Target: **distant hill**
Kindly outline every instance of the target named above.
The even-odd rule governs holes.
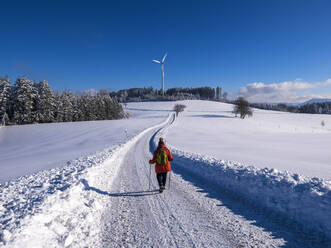
[[[331,102],[331,99],[323,98],[315,98],[311,99],[307,101],[300,104],[301,106],[307,104],[318,103]]]

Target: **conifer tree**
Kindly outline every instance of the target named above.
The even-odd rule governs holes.
[[[73,121],[74,111],[74,105],[76,102],[76,97],[73,92],[68,91],[64,91],[61,96],[62,107],[63,113],[63,121],[66,122],[71,122]]]
[[[39,85],[39,84],[35,82],[33,82],[32,84],[31,82],[32,88],[32,94],[31,94],[33,105],[31,113],[31,123],[41,123],[40,116],[38,109],[39,93],[38,91]]]
[[[11,115],[12,120],[11,121],[15,124],[27,124],[32,123],[33,118],[32,114],[33,106],[33,90],[31,82],[25,77],[21,78],[18,78],[14,84],[11,96],[11,102],[10,102],[12,110],[12,117]]]
[[[55,109],[54,96],[49,85],[48,84],[46,80],[44,80],[38,84],[38,95],[37,106],[38,118],[40,123],[46,123],[53,122],[54,120],[54,111]]]
[[[63,122],[63,115],[64,117],[63,109],[62,96],[59,92],[55,92],[54,97],[55,110],[54,111],[54,118],[55,122]]]
[[[8,106],[10,94],[10,82],[8,78],[8,76],[4,77],[6,78],[0,78],[0,121],[4,120],[6,118],[8,121],[8,115],[6,114],[8,111]]]

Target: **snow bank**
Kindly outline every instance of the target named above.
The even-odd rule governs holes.
[[[192,173],[220,187],[234,196],[248,202],[252,205],[265,210],[268,213],[275,214],[288,224],[292,225],[296,225],[299,230],[316,233],[316,238],[323,242],[331,242],[331,180],[327,180],[315,177],[313,178],[303,176],[285,171],[280,171],[276,169],[264,168],[263,169],[252,166],[246,166],[238,163],[217,159],[202,155],[182,151],[168,144],[174,157],[173,166],[182,168],[189,173]],[[166,137],[171,126],[168,127],[155,134],[151,141],[154,150],[159,137]],[[177,119],[172,122],[176,124]]]
[[[275,169],[261,169],[251,166],[245,166],[227,161],[221,161],[208,157],[180,151],[173,148],[171,150],[174,156],[175,161],[174,166],[179,166],[206,179],[211,182],[255,205],[263,208],[270,212],[278,214],[293,221],[300,223],[305,231],[309,232],[314,231],[321,234],[326,237],[319,236],[319,238],[331,239],[331,213],[330,209],[331,203],[331,181],[327,181],[319,178],[310,178],[290,173],[286,171],[282,172]]]
[[[113,152],[117,150],[119,146],[115,146],[98,153],[68,162],[66,166],[49,170],[45,170],[31,175],[25,176],[0,184],[0,200],[1,204],[0,209],[0,244],[5,242],[10,239],[11,233],[22,224],[21,223],[27,216],[31,216],[38,213],[42,210],[40,207],[42,205],[46,198],[58,192],[62,192],[69,188],[73,185],[77,184],[79,178],[85,173],[87,168],[102,164],[107,159],[112,156]]]
[[[69,162],[65,167],[41,171],[29,176],[25,176],[0,184],[0,246],[11,247],[22,247],[27,244],[33,247],[77,247],[99,247],[101,230],[103,226],[99,224],[104,210],[110,207],[111,203],[108,196],[94,192],[89,186],[88,182],[105,192],[110,190],[113,180],[116,176],[127,151],[144,135],[151,130],[165,125],[170,119],[171,115],[161,123],[144,130],[124,144],[116,145],[97,153]]]

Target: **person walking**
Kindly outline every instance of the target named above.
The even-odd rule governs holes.
[[[164,139],[160,137],[157,149],[154,152],[153,157],[149,162],[151,165],[155,163],[155,170],[157,179],[159,186],[159,192],[162,193],[165,189],[166,182],[167,176],[167,172],[172,170],[171,169],[170,161],[173,161],[173,157],[171,153],[167,147],[165,146]]]

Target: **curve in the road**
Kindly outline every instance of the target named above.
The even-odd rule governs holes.
[[[105,247],[249,247],[266,247],[270,245],[279,246],[283,241],[273,239],[270,234],[253,225],[248,221],[239,216],[234,215],[228,208],[218,206],[222,203],[217,199],[208,198],[199,188],[183,178],[180,174],[174,173],[171,179],[171,191],[166,190],[162,195],[157,193],[157,185],[154,171],[152,175],[153,191],[148,191],[149,170],[150,168],[148,162],[155,147],[154,141],[163,128],[169,126],[174,120],[174,116],[164,127],[151,130],[143,136],[129,149],[124,158],[117,176],[112,186],[113,193],[109,193],[110,199],[109,209],[103,215],[103,225],[102,239]]]

